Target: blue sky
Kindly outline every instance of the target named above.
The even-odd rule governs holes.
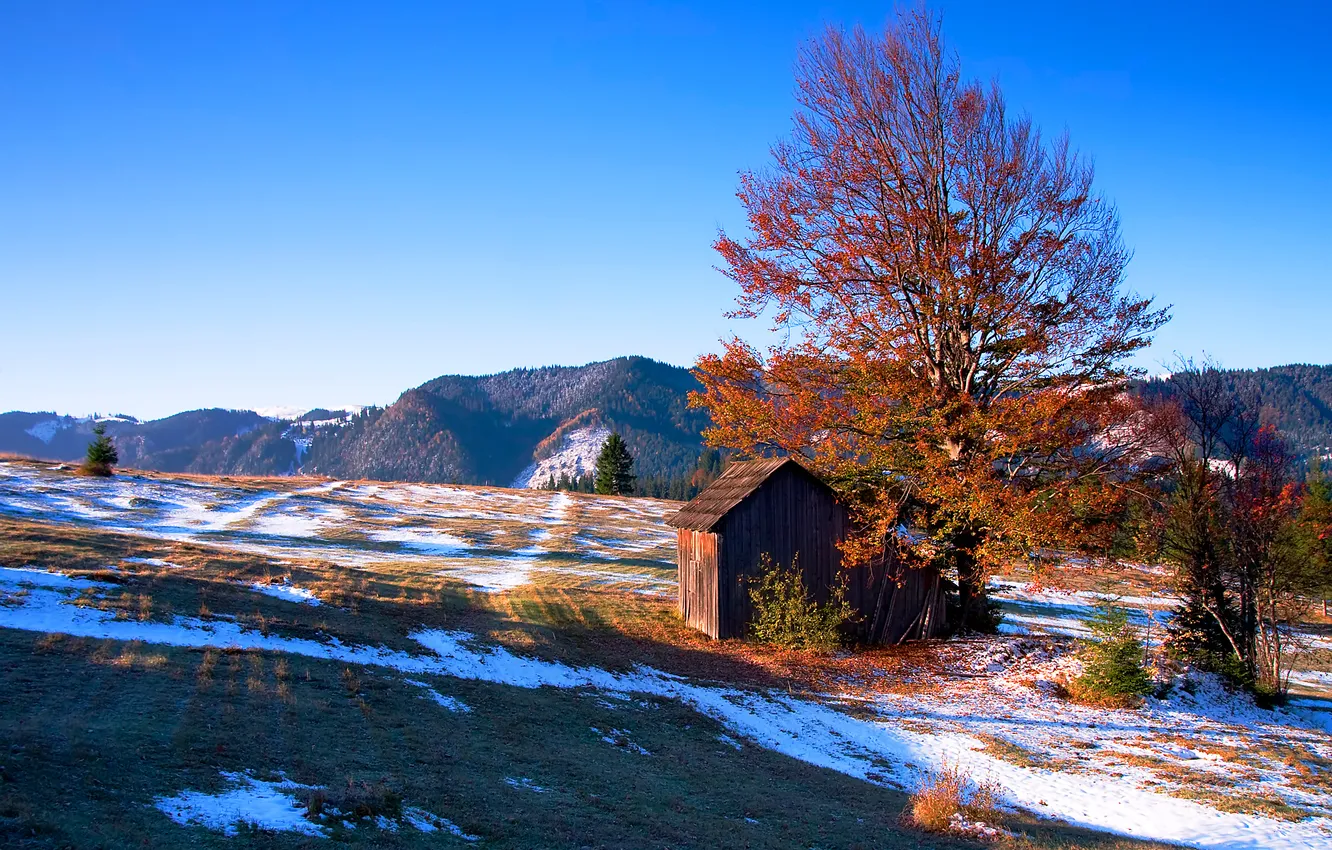
[[[722,318],[734,295],[709,248],[717,230],[744,224],[734,192],[738,170],[765,165],[768,147],[790,127],[793,58],[800,43],[827,23],[883,25],[890,3],[603,3],[68,2],[11,0],[0,12],[0,410],[122,411],[149,418],[195,407],[383,403],[431,377],[556,363],[575,364],[634,352],[685,365],[730,331],[760,332]],[[997,77],[1012,104],[1096,158],[1100,189],[1118,203],[1131,247],[1130,286],[1174,306],[1174,317],[1143,364],[1206,351],[1232,367],[1332,361],[1332,287],[1326,205],[1332,196],[1332,74],[1328,64],[1332,4],[991,3],[944,2],[945,29],[969,76]]]

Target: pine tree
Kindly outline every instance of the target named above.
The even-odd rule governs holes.
[[[1129,622],[1127,611],[1108,603],[1099,608],[1087,624],[1093,637],[1083,645],[1080,654],[1084,664],[1084,673],[1069,685],[1074,697],[1084,702],[1105,706],[1124,707],[1135,705],[1153,689],[1153,683],[1143,664],[1144,646],[1136,630]]]
[[[604,495],[626,495],[633,492],[635,477],[632,473],[633,460],[622,438],[617,433],[612,433],[603,446],[596,462],[594,484],[595,492]]]
[[[89,444],[83,469],[87,474],[102,476],[111,476],[113,467],[119,462],[117,450],[110,438],[106,434],[105,426],[101,423],[96,423],[93,428],[95,439]]]

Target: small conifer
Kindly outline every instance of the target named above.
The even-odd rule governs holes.
[[[95,438],[88,446],[83,469],[87,474],[102,476],[111,476],[113,468],[119,461],[118,452],[111,438],[107,436],[105,427],[101,422],[94,424],[93,431]]]
[[[1070,690],[1075,698],[1086,703],[1110,706],[1132,706],[1153,690],[1153,683],[1143,664],[1144,646],[1136,631],[1129,622],[1127,610],[1105,603],[1087,623],[1093,638],[1083,643],[1080,655],[1084,664],[1084,673],[1071,683]]]
[[[635,478],[632,472],[633,460],[623,439],[617,433],[612,433],[605,442],[598,457],[595,468],[594,487],[596,493],[606,495],[625,495],[633,493]]]

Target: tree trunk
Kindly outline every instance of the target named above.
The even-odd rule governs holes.
[[[980,542],[979,535],[969,531],[958,534],[953,541],[954,548],[952,556],[956,570],[959,588],[960,616],[959,629],[990,632],[993,627],[989,613],[986,580],[975,554]]]

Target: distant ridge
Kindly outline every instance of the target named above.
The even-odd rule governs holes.
[[[641,478],[676,479],[690,475],[698,461],[707,414],[687,406],[687,394],[699,386],[689,370],[641,357],[625,357],[580,366],[519,369],[483,376],[444,375],[408,390],[387,408],[349,406],[303,411],[299,417],[274,419],[254,411],[201,409],[143,423],[125,414],[100,418],[118,445],[124,465],[155,470],[209,474],[284,475],[299,471],[340,477],[449,483],[540,486],[552,474],[588,468],[606,432],[616,430],[627,440]],[[1300,455],[1332,453],[1332,365],[1293,364],[1264,369],[1224,370],[1231,388],[1259,400],[1262,420],[1280,428]],[[67,462],[81,458],[91,435],[91,419],[18,411],[0,414],[0,451]],[[1173,392],[1172,377],[1161,376],[1138,384],[1139,393],[1160,396]],[[296,409],[264,411],[294,416]]]
[[[641,357],[626,357],[575,367],[517,369],[485,376],[444,375],[405,392],[390,406],[306,411],[272,408],[262,412],[203,409],[142,423],[126,418],[105,423],[121,451],[123,465],[165,471],[210,474],[280,475],[300,471],[341,477],[450,483],[510,485],[519,475],[563,451],[568,436],[616,430],[627,440],[640,476],[679,477],[687,475],[698,461],[707,414],[687,407],[687,394],[699,386],[689,370]],[[11,412],[0,415],[0,451],[64,461],[80,459],[91,436],[91,421],[45,413]],[[577,444],[584,455],[590,448],[585,438]],[[529,475],[533,486],[545,482]]]
[[[442,376],[406,392],[385,410],[367,410],[348,428],[312,446],[309,462],[312,468],[333,476],[508,485],[532,465],[563,450],[565,436],[577,430],[614,430],[624,437],[636,459],[639,476],[683,476],[693,469],[702,448],[701,432],[709,422],[705,413],[687,407],[687,394],[699,386],[689,370],[640,357],[627,357],[580,366],[521,369],[485,376]]]
[[[1260,423],[1276,426],[1286,438],[1295,452],[1301,456],[1328,455],[1332,450],[1332,365],[1291,364],[1261,369],[1222,369],[1228,388],[1242,397],[1256,400],[1259,407]],[[1163,375],[1144,382],[1139,391],[1148,396],[1168,397],[1174,390],[1174,376]]]

